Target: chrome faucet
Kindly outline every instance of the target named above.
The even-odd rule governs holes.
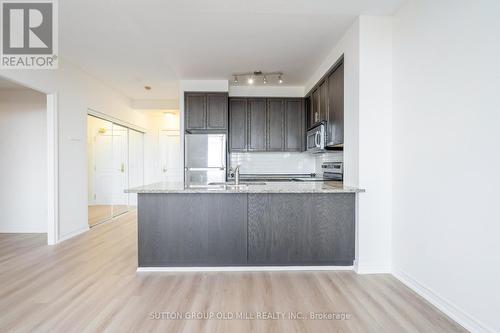
[[[235,185],[239,185],[240,177],[240,165],[237,165],[234,170]]]

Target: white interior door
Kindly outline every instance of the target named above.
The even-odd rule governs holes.
[[[87,139],[88,147],[88,195],[89,206],[88,210],[89,218],[89,225],[93,226],[112,217],[114,171],[113,158],[113,146],[112,123],[92,116],[88,116],[87,121],[87,125],[88,135]]]
[[[114,171],[113,164],[113,139],[111,131],[103,129],[94,136],[94,187],[93,202],[97,205],[111,205],[113,201],[113,194],[112,190],[113,186]]]
[[[128,194],[124,192],[128,187],[128,129],[119,125],[113,124],[113,169],[114,173],[113,182],[113,216],[116,216],[128,211]]]
[[[159,137],[160,162],[162,181],[167,182],[182,182],[183,176],[181,156],[181,150],[180,131],[160,130]]]

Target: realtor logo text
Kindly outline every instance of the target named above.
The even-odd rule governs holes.
[[[0,0],[1,15],[2,19],[1,30],[1,58],[0,67],[4,69],[56,69],[58,64],[58,58],[57,54],[58,50],[57,3],[53,0],[12,1],[6,0]]]

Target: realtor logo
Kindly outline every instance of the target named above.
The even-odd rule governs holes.
[[[9,68],[20,69],[57,69],[57,63],[58,40],[57,29],[57,3],[53,0],[38,0],[24,1],[0,0],[1,6],[1,16],[2,20],[1,29],[1,68],[5,69]]]

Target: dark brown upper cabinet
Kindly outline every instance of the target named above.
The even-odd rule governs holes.
[[[305,132],[304,119],[305,115],[304,108],[304,99],[285,99],[284,103],[285,105],[285,151],[302,151],[304,147]]]
[[[327,120],[328,106],[328,81],[326,80],[320,84],[319,89],[320,93],[319,112],[319,122]]]
[[[252,151],[303,151],[304,147],[305,133],[304,99],[300,98],[250,98],[238,97],[229,99],[229,148],[231,152]]]
[[[312,94],[311,102],[312,108],[312,123],[313,125],[319,122],[320,120],[320,91],[319,87],[313,91]]]
[[[223,130],[227,129],[227,122],[228,102],[228,98],[227,94],[208,93],[207,96],[207,129],[221,129]]]
[[[327,73],[311,90],[305,98],[307,113],[307,129],[322,121],[326,121],[326,141],[327,149],[342,149],[344,137],[344,65],[342,56]]]
[[[248,146],[247,143],[247,124],[248,120],[247,109],[248,102],[246,98],[231,98],[229,102],[229,147],[230,151],[238,152],[239,151],[247,151]]]
[[[267,131],[266,102],[266,98],[250,98],[248,101],[248,151],[266,151],[267,145]]]
[[[285,147],[285,103],[283,99],[268,99],[267,104],[267,151],[283,151]]]
[[[186,129],[190,130],[193,129],[206,129],[206,102],[207,98],[205,93],[185,93],[185,115]]]
[[[227,123],[228,101],[228,97],[227,93],[215,93],[185,92],[185,127],[186,131],[197,130],[201,131],[206,130],[215,131],[213,130],[226,131],[228,127]]]
[[[343,144],[344,130],[344,67],[342,63],[335,71],[328,76],[328,95],[329,99],[328,103],[327,132],[327,146],[334,146]]]

